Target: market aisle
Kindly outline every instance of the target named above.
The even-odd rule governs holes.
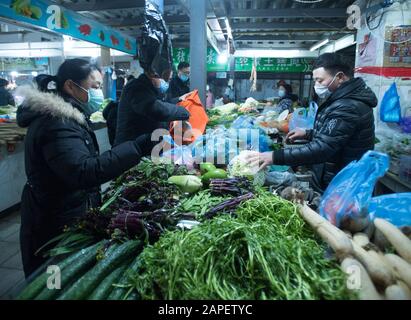
[[[20,213],[18,211],[0,219],[0,275],[1,273],[0,282],[0,300],[5,299],[10,299],[11,290],[20,282],[24,279],[23,269],[21,260],[19,239],[20,221]]]

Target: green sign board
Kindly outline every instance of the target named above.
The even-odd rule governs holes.
[[[313,59],[295,58],[257,58],[257,71],[260,72],[288,73],[298,73],[311,72]],[[235,71],[242,72],[251,72],[254,58],[237,57],[235,60]]]
[[[210,72],[215,72],[228,71],[228,64],[226,63],[222,64],[218,62],[218,53],[212,48],[207,48],[207,57],[206,55],[207,63],[207,71]],[[176,70],[178,65],[181,62],[190,62],[190,49],[188,48],[173,48],[173,64]]]
[[[312,67],[313,59],[299,58],[257,58],[257,71],[260,72],[289,73],[303,73],[312,71]],[[207,72],[222,72],[230,70],[227,62],[223,64],[218,63],[218,53],[212,48],[207,48]],[[189,63],[190,59],[190,48],[173,48],[173,63],[176,70],[179,63],[184,61]],[[251,72],[254,58],[240,57],[235,57],[235,72]]]

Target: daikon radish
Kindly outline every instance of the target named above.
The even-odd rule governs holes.
[[[405,259],[409,263],[411,263],[411,240],[396,227],[389,222],[385,220],[378,218],[374,220],[375,227],[382,232],[387,239],[392,245],[401,257]]]
[[[344,232],[333,225],[327,220],[314,211],[306,205],[301,206],[299,211],[304,220],[307,222],[334,251],[336,255],[340,260],[350,255],[352,255],[353,251],[352,242]]]
[[[354,257],[356,258],[363,264],[371,278],[375,283],[386,288],[394,283],[394,278],[389,268],[385,264],[375,251],[367,251],[362,248],[357,244],[353,242],[354,253]]]
[[[353,237],[353,241],[357,243],[359,246],[363,248],[367,246],[370,242],[368,236],[364,233],[356,233]]]
[[[359,285],[358,291],[358,295],[360,300],[382,300],[383,298],[378,292],[375,287],[366,270],[362,264],[358,260],[351,258],[345,258],[341,264],[342,269],[348,276],[348,281],[353,281],[350,284],[349,288],[355,290],[357,285]],[[359,272],[359,279],[354,277],[357,277],[356,272]]]
[[[411,287],[411,265],[405,261],[405,260],[398,256],[394,254],[385,254],[384,258],[385,258],[386,263],[390,266],[394,275],[398,280],[402,280],[410,289]]]
[[[398,284],[393,284],[395,285],[388,286],[385,291],[385,296],[387,300],[411,300],[411,296],[409,294],[408,290],[407,290],[400,285]]]

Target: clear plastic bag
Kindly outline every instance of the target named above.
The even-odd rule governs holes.
[[[323,195],[320,206],[320,214],[336,226],[340,227],[341,223],[344,219],[349,219],[353,221],[364,219],[364,211],[366,215],[366,210],[371,199],[373,190],[378,179],[384,175],[389,167],[389,157],[385,154],[373,151],[369,151],[358,161],[353,161],[334,177],[334,178]]]
[[[401,119],[401,113],[400,98],[398,94],[396,83],[394,82],[390,87],[385,94],[381,103],[380,114],[380,119],[384,122],[388,122],[399,123]]]
[[[390,194],[372,198],[369,205],[368,209],[371,220],[377,218],[381,218],[387,220],[396,226],[400,228],[406,226],[411,226],[411,193],[399,193],[395,194]]]
[[[311,102],[309,108],[299,108],[294,111],[289,124],[289,130],[291,131],[298,128],[305,129],[312,129],[314,126],[315,119],[318,108],[317,104],[315,102]]]

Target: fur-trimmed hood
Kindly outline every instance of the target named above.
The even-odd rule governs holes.
[[[29,86],[23,86],[18,88],[16,94],[24,99],[22,105],[18,108],[17,117],[17,122],[20,127],[28,127],[33,120],[40,116],[48,115],[55,118],[66,120],[72,120],[84,126],[87,122],[84,114],[68,102],[67,102],[61,97],[53,93],[47,93],[39,91],[37,88]]]

